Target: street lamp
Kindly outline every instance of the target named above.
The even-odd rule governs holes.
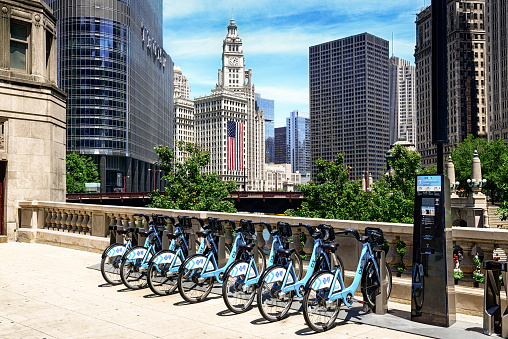
[[[72,173],[73,177],[73,189],[72,193],[74,194],[75,192],[75,174],[80,174],[80,175],[83,173],[78,173],[74,172]]]
[[[151,169],[149,167],[148,171],[151,172],[149,171],[153,172],[153,191],[155,191],[155,174],[156,172],[160,172],[163,170],[159,170]]]

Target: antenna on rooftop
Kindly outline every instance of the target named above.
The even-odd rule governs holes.
[[[234,10],[235,9],[231,8],[231,20],[234,20]]]

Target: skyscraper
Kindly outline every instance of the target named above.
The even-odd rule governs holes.
[[[99,167],[102,191],[126,190],[141,191],[152,189],[152,182],[158,188],[161,180],[152,180],[154,175],[160,178],[160,171],[154,171],[153,162],[158,159],[153,146],[160,144],[173,146],[173,63],[162,47],[162,0],[133,1],[107,0],[100,1],[80,0],[79,4],[56,0],[46,0],[58,20],[58,40],[59,86],[68,93],[67,104],[67,152],[91,155]]]
[[[310,120],[307,113],[304,113],[297,110],[290,113],[290,117],[286,119],[286,128],[287,132],[286,141],[288,156],[291,166],[291,172],[295,174],[298,170],[301,175],[302,183],[306,183],[310,178]]]
[[[255,93],[256,110],[263,110],[265,121],[264,119],[265,129],[265,164],[274,163],[274,107],[274,100],[267,99],[261,98],[260,94]]]
[[[487,0],[486,4],[485,19],[487,40],[486,38],[488,61],[487,66],[487,70],[488,116],[488,122],[489,129],[488,134],[489,140],[500,138],[508,143],[508,94],[508,84],[506,80],[508,72],[508,43],[506,39],[505,33],[508,29],[508,24],[506,19],[508,14],[508,3],[503,0]]]
[[[195,99],[195,121],[197,142],[205,149],[212,153],[211,164],[208,170],[219,169],[218,175],[224,179],[234,179],[241,187],[245,184],[247,190],[263,190],[265,152],[264,141],[264,111],[256,110],[255,99],[255,89],[252,80],[252,69],[246,70],[242,39],[238,36],[236,21],[231,19],[227,28],[228,32],[223,42],[222,67],[218,71],[218,84],[209,96],[200,97]]]
[[[400,139],[406,139],[410,144],[415,144],[416,123],[416,109],[415,86],[415,67],[408,61],[391,56],[389,70],[390,84],[390,145],[392,145]]]
[[[485,80],[485,65],[486,61],[484,20],[485,0],[462,1],[456,0],[448,0],[448,29],[447,33],[448,55],[448,143],[445,147],[445,154],[449,153],[456,145],[471,134],[478,137],[486,137],[488,132],[486,105]],[[432,61],[431,47],[432,29],[431,6],[423,10],[417,15],[416,26],[416,46],[415,50],[416,76],[417,122],[417,148],[422,157],[422,164],[427,165],[436,163],[436,147],[432,142],[432,109],[431,105]]]
[[[284,127],[279,127],[274,129],[274,164],[289,164],[288,154],[287,137],[287,129],[284,125]]]
[[[195,143],[194,118],[195,113],[194,110],[194,102],[190,98],[190,86],[187,82],[186,78],[182,73],[181,68],[175,65],[174,68],[174,114],[175,118],[174,125],[174,135],[175,143],[180,141]],[[175,155],[176,159],[181,159],[181,154],[180,150],[176,150]]]
[[[380,175],[385,164],[385,154],[389,147],[389,108],[388,41],[367,33],[360,34],[310,47],[310,109],[311,131],[311,160],[312,178],[316,176],[315,160],[319,158],[330,161],[339,153],[344,153],[344,163],[351,166],[350,175],[351,179],[359,179],[367,170],[376,178]]]

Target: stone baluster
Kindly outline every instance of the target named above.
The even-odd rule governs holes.
[[[77,231],[78,233],[82,233],[83,229],[83,211],[78,210],[77,213],[76,225]]]
[[[303,251],[303,246],[300,240],[300,235],[303,231],[304,230],[300,227],[296,227],[292,229],[294,247],[298,253],[301,253],[302,249]]]
[[[462,241],[457,241],[453,244],[460,246],[463,250],[463,256],[462,260],[460,264],[460,268],[464,273],[466,277],[471,278],[472,274],[476,267],[476,264],[475,264],[473,259],[472,250],[475,245],[475,243],[474,242]]]
[[[71,228],[71,230],[74,234],[78,230],[77,225],[78,211],[76,210],[71,211],[71,213],[72,217],[70,222]]]
[[[306,227],[304,227],[303,230],[306,235],[306,237],[307,239],[303,248],[304,251],[307,256],[307,260],[310,260],[313,250],[314,244],[314,240],[311,235],[308,231]]]
[[[57,214],[55,221],[55,226],[59,232],[62,228],[61,223],[62,218],[62,214],[60,210],[55,210],[56,216]]]
[[[116,226],[118,226],[117,221],[117,216],[116,218],[114,214],[112,214],[109,216],[110,220],[110,224],[108,226],[107,233],[109,236],[110,232],[111,227]]]
[[[54,222],[56,218],[56,214],[54,213],[54,209],[50,208],[51,209],[48,209],[49,220],[47,224],[48,229],[54,229]]]
[[[51,224],[51,209],[44,209],[46,214],[45,223],[44,227],[42,228],[46,228],[49,229]]]
[[[268,250],[271,250],[272,247],[273,237],[270,232],[269,237],[266,243],[266,248],[267,246]],[[272,229],[275,229],[276,226],[272,226]]]
[[[71,210],[66,212],[66,216],[65,223],[67,232],[71,232],[72,230],[72,224],[71,224],[73,213],[72,213],[73,211]]]
[[[412,236],[401,236],[400,239],[402,241],[406,244],[406,252],[404,256],[403,261],[406,266],[406,273],[408,273],[412,272],[412,268],[413,248],[413,241]],[[400,254],[399,257],[400,259]]]
[[[265,228],[265,226],[261,224],[262,225],[258,224],[255,228],[256,232],[256,234],[255,234],[258,247],[261,249],[263,249],[266,244],[266,243],[263,236],[263,232]]]
[[[387,254],[386,255],[386,261],[390,266],[391,268],[395,268],[397,265],[400,259],[400,255],[398,254],[396,250],[396,245],[399,237],[388,235],[385,232],[384,236],[385,240],[387,240],[389,244],[389,249]]]

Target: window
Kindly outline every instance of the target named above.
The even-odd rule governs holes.
[[[27,70],[27,62],[28,40],[28,26],[21,23],[11,22],[10,29],[10,68],[22,70]]]

